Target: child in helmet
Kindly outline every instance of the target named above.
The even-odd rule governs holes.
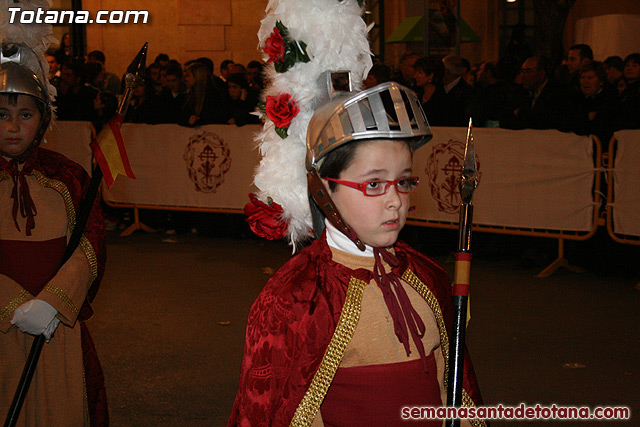
[[[104,269],[105,253],[103,226],[99,204],[94,204],[80,244],[69,259],[61,266],[68,239],[73,229],[80,202],[89,183],[87,173],[77,164],[59,154],[39,147],[52,113],[48,87],[32,70],[19,62],[33,52],[25,46],[19,46],[15,61],[11,60],[11,48],[3,45],[3,60],[10,56],[8,61],[0,64],[0,349],[0,411],[4,417],[8,412],[34,338],[43,334],[47,341],[42,350],[36,370],[17,422],[17,426],[108,426],[108,418],[102,371],[87,329],[84,323],[92,314],[89,302],[95,294]]]
[[[250,311],[239,387],[229,425],[396,426],[405,425],[414,406],[441,407],[446,403],[446,375],[449,337],[453,318],[449,277],[444,270],[434,262],[397,239],[406,220],[409,208],[409,195],[419,184],[412,172],[412,152],[428,141],[431,135],[427,121],[414,93],[395,83],[386,83],[359,93],[347,93],[336,97],[315,111],[307,132],[307,170],[314,226],[318,239],[291,259],[268,282]],[[482,404],[471,362],[467,356],[465,361],[463,406]],[[485,426],[483,419],[462,420],[462,425]],[[421,420],[419,425],[440,426],[443,420]]]

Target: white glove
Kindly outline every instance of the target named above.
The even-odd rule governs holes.
[[[11,323],[18,327],[23,333],[27,333],[35,336],[40,335],[44,335],[48,342],[52,337],[60,321],[55,317],[58,313],[56,309],[48,303],[42,300],[37,299],[33,299],[19,306],[15,311]]]

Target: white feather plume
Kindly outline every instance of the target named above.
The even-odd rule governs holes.
[[[311,236],[312,224],[308,196],[305,164],[307,127],[314,111],[316,97],[327,91],[317,87],[317,81],[321,74],[328,70],[351,70],[353,87],[359,90],[372,64],[366,25],[362,18],[362,9],[356,0],[270,0],[258,34],[260,49],[272,33],[277,20],[288,29],[290,39],[306,43],[306,50],[311,60],[305,63],[298,63],[283,73],[276,72],[272,63],[266,70],[271,83],[264,91],[263,96],[289,93],[297,101],[300,111],[288,128],[288,137],[283,139],[276,133],[272,122],[267,118],[262,132],[256,136],[262,158],[253,180],[259,189],[258,196],[264,202],[270,197],[284,208],[283,219],[289,222],[288,230],[289,240],[293,246]],[[266,53],[263,59],[268,60]]]
[[[50,8],[52,4],[51,0],[22,0],[18,1],[10,0],[0,0],[0,38],[2,43],[8,43],[23,44],[29,47],[33,51],[34,55],[23,55],[20,64],[27,67],[38,76],[47,87],[48,94],[51,102],[55,99],[56,91],[55,87],[48,82],[49,65],[44,55],[51,43],[56,43],[57,41],[53,34],[53,27],[49,24],[40,23],[24,24],[19,21],[19,16],[17,13],[13,23],[10,22],[11,14],[8,9],[11,8],[19,8],[23,11],[33,11],[34,13],[41,9],[46,13]]]

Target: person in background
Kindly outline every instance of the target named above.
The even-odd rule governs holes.
[[[223,124],[226,122],[225,118],[224,107],[222,101],[222,96],[213,85],[212,76],[206,66],[198,62],[193,62],[186,70],[184,74],[184,81],[188,91],[177,123],[184,126],[198,126],[208,124]]]
[[[159,95],[163,88],[161,80],[160,71],[161,68],[159,64],[153,63],[147,67],[146,72],[146,77],[145,82],[147,86],[146,92],[151,96],[155,96]]]
[[[90,62],[83,64],[85,79],[85,85],[89,87],[98,92],[100,91],[104,81],[104,72],[103,68],[101,64],[96,62]]]
[[[138,123],[146,123],[150,124],[154,123],[157,100],[157,95],[148,96],[146,91],[149,91],[149,85],[144,84],[136,84],[133,89],[132,94],[132,99],[126,112],[125,122]]]
[[[566,67],[566,74],[562,73],[558,76],[558,82],[566,88],[570,96],[574,97],[580,95],[580,70],[583,65],[593,61],[593,53],[591,47],[586,44],[576,44],[571,46],[567,52]]]
[[[364,88],[367,89],[377,85],[391,80],[391,69],[387,64],[377,63],[372,66],[364,82]]]
[[[247,80],[249,87],[254,88],[257,92],[261,92],[264,87],[264,64],[258,61],[253,60],[247,64],[246,73]]]
[[[472,67],[468,59],[464,58],[461,58],[464,70],[462,76],[465,81],[474,89],[476,84],[476,79],[477,67]]]
[[[415,62],[421,57],[417,53],[411,52],[407,52],[401,56],[399,63],[399,69],[395,74],[392,80],[400,84],[415,90],[415,82],[414,75],[415,71],[414,66]]]
[[[71,34],[67,32],[63,36],[61,40],[60,45],[56,52],[61,64],[68,62],[74,59],[73,47],[71,38]]]
[[[117,111],[118,105],[118,100],[115,94],[109,92],[99,91],[94,101],[94,109],[96,113],[96,119],[92,122],[94,126],[96,133],[99,133],[103,128],[113,117]]]
[[[230,73],[229,68],[229,67],[235,63],[231,60],[227,59],[228,60],[223,60],[220,64],[220,75],[219,77],[226,83],[228,77]]]
[[[570,131],[575,121],[575,109],[566,88],[549,79],[549,61],[544,57],[530,57],[521,66],[521,80],[523,89],[527,92],[528,96],[520,100],[516,108],[500,122],[501,127],[511,129],[555,129],[565,132]]]
[[[414,75],[419,99],[424,110],[427,115],[430,125],[435,126],[441,126],[446,122],[444,117],[445,109],[445,94],[442,83],[442,79],[444,74],[444,67],[441,60],[434,57],[429,56],[420,58],[414,65],[415,71]]]
[[[624,77],[624,60],[619,56],[608,56],[603,63],[604,69],[606,73],[607,80],[607,84],[612,88],[617,88],[618,81]]]
[[[573,130],[578,135],[594,135],[598,137],[602,145],[603,151],[607,150],[609,141],[615,129],[615,121],[620,112],[620,101],[616,90],[608,85],[605,71],[602,63],[594,61],[583,65],[580,72],[581,96],[576,100],[575,104],[577,111],[576,121]]]
[[[227,81],[227,97],[224,103],[228,118],[227,121],[228,124],[233,124],[239,127],[248,124],[258,124],[261,122],[258,116],[253,113],[256,109],[258,98],[254,96],[250,96],[249,85],[246,79],[240,74],[231,74]]]
[[[105,66],[106,60],[104,53],[98,50],[94,50],[88,54],[87,61],[89,63],[95,62],[101,64],[104,74],[103,80],[101,85],[100,90],[117,94],[121,93],[121,84],[120,80],[116,75],[112,73],[107,71]]]
[[[170,58],[167,54],[161,53],[159,54],[158,54],[154,60],[154,63],[158,64],[160,67],[164,67],[165,66],[170,62]]]
[[[53,86],[57,88],[60,82],[60,67],[61,63],[59,61],[59,54],[58,56],[54,50],[48,50],[45,56],[47,61],[49,65],[49,73],[48,77],[49,81]]]
[[[61,78],[56,99],[56,115],[59,120],[88,121],[95,121],[95,111],[93,107],[93,102],[98,92],[85,84],[85,75],[83,65],[78,63],[66,63],[61,66]]]
[[[627,56],[624,61],[624,78],[625,86],[620,94],[621,104],[621,112],[617,119],[617,129],[640,129],[640,53],[632,53]]]
[[[444,126],[460,126],[464,127],[468,126],[469,116],[467,112],[467,107],[471,100],[474,94],[473,88],[463,79],[464,69],[464,64],[463,59],[456,55],[450,54],[443,58],[444,71],[443,84],[445,95],[444,110],[443,114]]]
[[[164,81],[166,86],[157,97],[157,105],[155,117],[155,123],[178,123],[182,108],[185,101],[185,90],[182,78],[183,74],[182,67],[177,63],[167,63],[160,71],[165,74]]]
[[[477,75],[477,89],[468,107],[468,111],[473,120],[473,125],[479,127],[500,127],[500,123],[503,118],[508,116],[516,107],[520,98],[520,91],[512,84],[498,77],[500,76],[497,62],[487,61],[480,65]]]

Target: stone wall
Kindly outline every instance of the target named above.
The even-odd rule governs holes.
[[[83,9],[90,11],[93,17],[98,10],[149,10],[149,20],[147,24],[90,24],[86,26],[87,38],[87,52],[94,50],[102,50],[107,58],[106,69],[121,76],[143,43],[149,41],[149,51],[148,62],[152,62],[159,53],[165,53],[182,63],[187,60],[205,56],[213,60],[217,74],[220,62],[227,59],[245,64],[251,60],[260,60],[261,56],[257,49],[257,32],[268,0],[166,0],[160,1],[140,0],[83,0]]]

